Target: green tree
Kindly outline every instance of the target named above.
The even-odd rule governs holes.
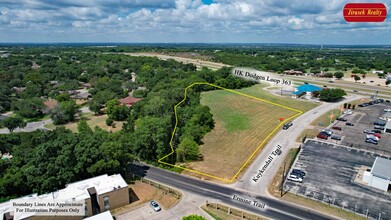
[[[84,120],[80,120],[77,124],[77,127],[78,133],[82,134],[89,135],[93,134],[93,132],[89,125],[88,125],[86,120],[82,119]]]
[[[35,84],[31,82],[29,82],[28,84],[27,82],[26,89],[22,92],[21,97],[24,99],[32,98],[35,97],[41,97],[42,95],[42,90],[41,85]]]
[[[17,117],[9,117],[5,119],[2,121],[2,125],[10,130],[10,132],[13,132],[14,129],[18,127],[21,128],[22,128],[26,126],[26,122],[20,117],[16,116]]]
[[[41,116],[43,114],[42,111],[45,107],[45,106],[42,99],[37,97],[33,97],[33,98],[26,99],[13,102],[12,104],[12,108],[15,112],[17,114],[25,118],[33,118]]]
[[[324,76],[328,78],[332,78],[334,75],[331,73],[326,73]]]
[[[105,105],[106,109],[105,107],[105,110],[108,115],[111,115],[113,113],[114,109],[114,107],[118,106],[119,104],[120,106],[120,103],[118,99],[114,99],[107,101]]]
[[[335,72],[334,75],[337,79],[340,79],[344,77],[344,73],[339,71],[337,72]]]
[[[354,78],[355,81],[357,82],[357,81],[361,80],[361,77],[357,75],[355,75]]]
[[[59,124],[64,124],[71,121],[74,121],[75,117],[75,113],[77,112],[77,106],[74,100],[70,100],[72,101],[67,101],[60,103],[60,105],[55,108],[51,113],[51,119],[52,119],[54,124],[58,125]]]
[[[178,146],[177,150],[176,148],[177,157],[177,161],[181,162],[194,160],[198,158],[197,157],[199,153],[199,148],[197,143],[192,139],[188,137],[185,137],[180,143]]]
[[[329,102],[333,102],[338,100],[342,98],[343,96],[347,95],[345,91],[342,89],[336,88],[338,89],[326,89],[321,91],[320,94],[320,100]]]
[[[190,216],[185,216],[181,219],[184,220],[205,220],[207,219],[203,217],[198,215],[188,215]]]
[[[89,103],[89,109],[97,115],[100,114],[101,105],[98,101],[94,100],[91,100]]]
[[[391,84],[391,80],[388,80],[384,83],[387,85]]]
[[[59,102],[62,102],[71,100],[71,99],[70,95],[66,93],[63,93],[58,95],[54,98]]]

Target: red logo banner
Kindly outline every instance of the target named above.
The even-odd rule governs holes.
[[[387,14],[387,10],[384,4],[380,3],[349,3],[347,4],[346,4],[343,11],[344,19],[348,22],[383,22],[386,18]]]

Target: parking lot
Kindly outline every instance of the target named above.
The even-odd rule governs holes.
[[[347,147],[339,146],[333,144],[309,140],[303,145],[300,153],[293,167],[302,170],[306,173],[302,183],[298,183],[287,180],[284,185],[284,190],[288,192],[316,200],[332,205],[343,208],[374,219],[391,219],[391,194],[353,181],[357,174],[357,169],[364,165],[365,166],[372,167],[374,161],[378,154]]]
[[[357,107],[353,110],[353,114],[349,115],[346,114],[342,116],[348,120],[346,121],[354,124],[354,126],[349,126],[343,121],[336,121],[329,127],[337,126],[342,128],[341,132],[337,130],[332,130],[334,134],[342,136],[342,140],[338,141],[329,139],[328,142],[341,144],[347,146],[365,150],[374,152],[379,154],[391,156],[391,133],[385,133],[382,130],[381,137],[377,145],[365,142],[366,138],[366,135],[363,131],[366,129],[374,130],[374,123],[378,117],[384,115],[384,109],[391,108],[391,103],[383,103],[364,107]]]

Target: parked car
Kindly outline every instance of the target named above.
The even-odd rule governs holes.
[[[338,126],[333,126],[332,129],[337,130],[342,130],[342,128]]]
[[[330,80],[329,83],[334,83],[334,81]]]
[[[385,102],[390,103],[391,101],[389,100],[385,100]]]
[[[360,104],[357,106],[362,107],[366,107],[370,105],[366,103],[361,103],[363,104]]]
[[[374,122],[374,125],[385,126],[386,124],[386,122],[382,120],[376,120],[378,121]]]
[[[353,111],[351,109],[347,109],[349,110],[344,111],[344,114],[348,114],[349,115],[353,114]]]
[[[342,137],[338,135],[335,135],[331,136],[331,139],[336,140],[341,140],[342,138]]]
[[[383,130],[384,130],[384,127],[382,126],[376,125],[375,124],[374,129]]]
[[[298,169],[292,169],[291,175],[292,174],[296,175],[302,177],[303,177],[307,174],[303,171]]]
[[[372,130],[366,129],[365,128],[364,133],[369,134],[374,134],[376,133]]]
[[[375,137],[381,138],[381,135],[376,133],[372,135],[376,136]]]
[[[377,141],[379,141],[379,138],[373,135],[368,135],[367,134],[366,139],[371,139]]]
[[[358,92],[358,90],[353,90],[353,92]]]
[[[324,129],[320,132],[326,134],[327,136],[331,136],[333,133],[333,131],[329,129]]]
[[[298,175],[290,174],[287,179],[294,182],[298,182],[302,183],[303,179],[299,176]]]
[[[161,210],[161,209],[157,202],[153,200],[150,201],[150,206],[152,207],[155,212],[157,212]]]
[[[366,141],[364,142],[371,143],[377,145],[378,143],[378,141],[371,139],[366,139]]]
[[[288,123],[283,125],[283,130],[286,130],[294,124],[291,122]]]
[[[345,125],[352,126],[354,126],[354,124],[350,122],[346,122]]]
[[[317,138],[323,139],[327,140],[329,136],[327,134],[323,133],[319,133],[317,136]]]
[[[342,117],[339,117],[335,120],[341,121],[345,121],[346,122],[348,120]]]
[[[391,108],[387,109],[384,109],[384,112],[391,112]]]
[[[373,129],[375,130],[371,130],[372,132],[377,134],[381,134],[382,132],[383,131],[379,130]]]

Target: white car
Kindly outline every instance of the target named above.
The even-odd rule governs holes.
[[[160,206],[158,205],[156,201],[152,200],[150,202],[150,206],[155,210],[153,211],[157,212],[161,210]]]
[[[349,115],[353,114],[353,111],[349,109],[345,111],[344,110],[344,114],[348,114]]]
[[[391,109],[384,109],[384,112],[391,112]]]
[[[300,177],[296,175],[290,174],[287,179],[294,182],[298,182],[302,183],[303,179]]]
[[[379,138],[377,136],[370,134],[372,135],[368,135],[367,134],[366,139],[371,139],[377,141],[379,141]]]

